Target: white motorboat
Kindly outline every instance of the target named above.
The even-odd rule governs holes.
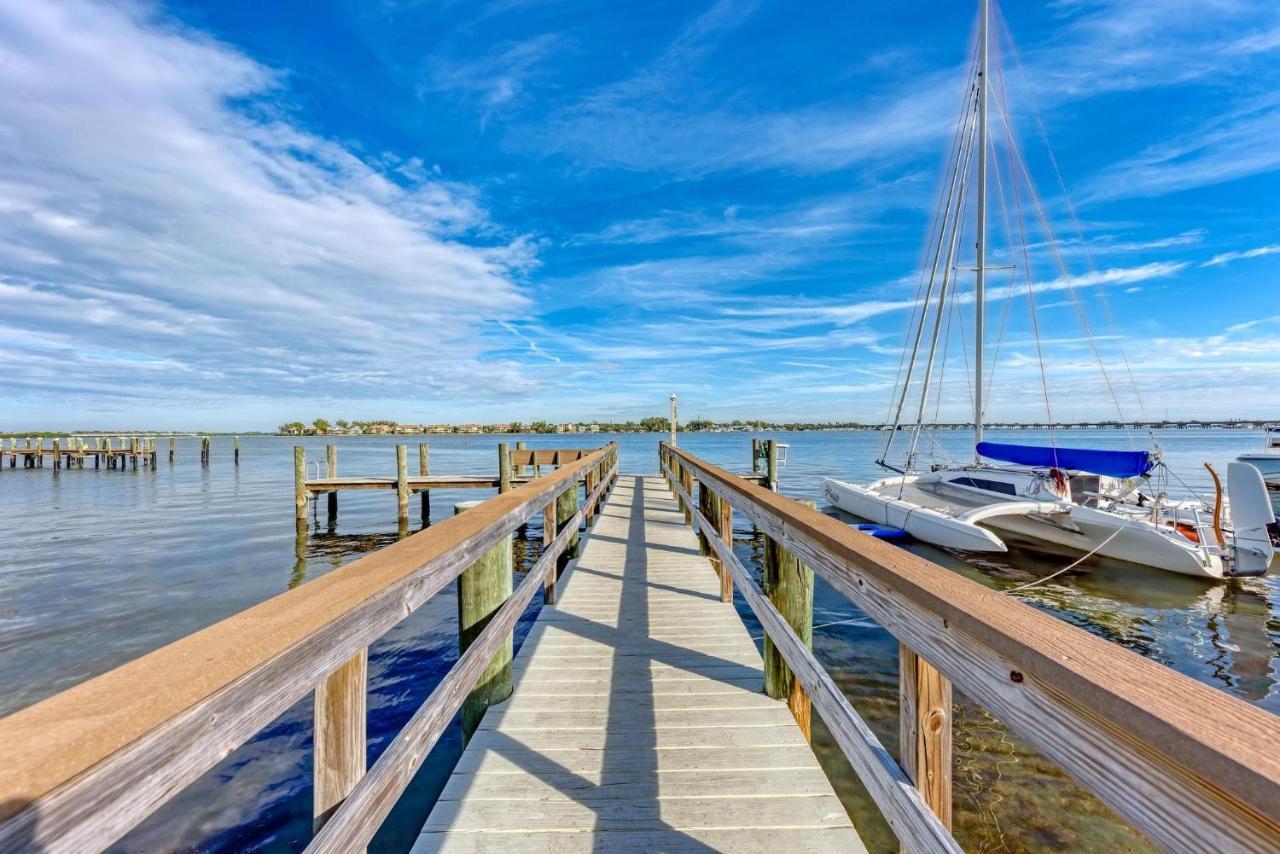
[[[966,96],[941,191],[940,210],[930,235],[926,268],[893,407],[892,425],[878,464],[896,474],[865,485],[824,478],[823,495],[836,507],[875,523],[900,528],[920,540],[948,548],[974,552],[1004,552],[1011,543],[1080,558],[1098,556],[1187,575],[1217,579],[1265,574],[1274,555],[1266,527],[1275,521],[1265,485],[1257,469],[1236,461],[1228,466],[1229,506],[1219,495],[1212,507],[1201,500],[1170,500],[1163,487],[1167,472],[1155,450],[1118,451],[984,442],[984,320],[986,296],[987,256],[987,189],[990,13],[988,0],[982,0],[979,37]],[[969,166],[976,158],[976,272],[972,300],[975,318],[974,355],[971,381],[975,450],[972,462],[934,464],[921,471],[917,448],[928,410],[936,363],[945,359],[947,344],[938,341],[954,315],[954,288],[969,186]],[[901,467],[887,462],[895,437],[910,430],[911,440]],[[919,401],[914,425],[903,423],[903,411],[913,390]],[[1048,407],[1048,383],[1041,358],[1042,381]],[[1035,292],[1026,269],[1028,298]],[[1230,522],[1223,524],[1223,511],[1230,509]],[[1006,109],[1004,127],[1012,135]],[[1026,169],[1011,153],[1011,163]],[[1011,137],[1007,149],[1018,150]]]
[[[1262,475],[1264,480],[1270,489],[1280,491],[1280,429],[1270,429],[1264,433],[1264,447],[1263,452],[1244,454],[1237,457],[1238,462],[1246,463],[1258,469]]]

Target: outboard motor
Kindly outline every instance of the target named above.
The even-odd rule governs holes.
[[[1233,529],[1231,577],[1250,577],[1264,575],[1269,569],[1274,553],[1269,529],[1276,521],[1264,481],[1258,469],[1246,463],[1231,462],[1227,471],[1229,506]]]

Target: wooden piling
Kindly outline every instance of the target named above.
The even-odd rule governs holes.
[[[905,645],[900,644],[900,706],[899,710],[901,766],[914,783],[928,805],[949,830],[952,826],[952,689],[950,681],[930,664]]]
[[[336,444],[326,444],[327,473],[330,478],[338,477],[338,452]],[[330,490],[327,497],[327,512],[330,522],[336,518],[338,510],[338,490]]]
[[[301,446],[294,446],[295,504],[296,519],[305,521],[308,495],[306,484],[305,455],[305,448]]]
[[[515,469],[515,475],[518,477],[523,477],[526,473],[526,467],[523,464]],[[516,450],[527,450],[527,443],[522,440],[516,442],[515,446]]]
[[[752,438],[752,472],[759,475],[762,471],[763,449],[762,439]]]
[[[457,585],[460,654],[465,652],[488,624],[491,618],[513,592],[512,536],[506,535],[459,575]],[[512,692],[513,633],[508,634],[463,704],[462,711],[463,745],[469,741],[489,706],[506,700]],[[455,505],[455,515],[481,503],[476,500]]]
[[[774,439],[769,439],[766,443],[766,471],[768,483],[768,487],[772,492],[777,492],[779,487],[778,464],[778,442]]]
[[[430,474],[430,465],[429,448],[427,443],[419,443],[419,473],[423,478]],[[424,527],[430,524],[430,490],[425,488],[420,490],[421,508],[421,522]]]
[[[512,473],[511,460],[509,446],[507,443],[499,443],[498,448],[498,468],[499,494],[510,491],[511,487]]]
[[[175,448],[176,440],[174,435],[170,434],[168,448],[168,460],[170,463],[174,463],[175,453]]]
[[[238,436],[233,436],[233,449],[234,465],[238,466],[240,461],[240,441]]]
[[[367,666],[367,647],[343,664],[316,687],[314,694],[313,831],[318,831],[350,793],[366,772]]]
[[[814,573],[772,538],[766,537],[763,591],[807,648],[812,649]],[[766,635],[764,648],[765,694],[776,699],[786,699],[794,717],[807,738],[811,741],[811,700],[801,687],[783,658],[770,639]],[[811,508],[816,507],[815,502],[804,502]],[[777,459],[771,452],[770,459]]]
[[[56,470],[60,469],[61,465],[61,443],[59,439],[55,438],[52,441],[53,467]]]
[[[403,444],[396,444],[396,482],[397,504],[397,520],[408,520],[408,504],[410,492],[408,479],[407,454],[407,446]]]

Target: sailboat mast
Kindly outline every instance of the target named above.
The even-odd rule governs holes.
[[[974,404],[975,445],[983,439],[983,388],[985,303],[985,277],[987,209],[988,101],[988,56],[990,11],[989,0],[980,0],[980,53],[978,87],[978,136],[976,256]],[[979,461],[976,449],[974,461]]]

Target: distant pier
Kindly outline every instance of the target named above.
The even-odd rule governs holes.
[[[74,436],[48,439],[31,437],[21,441],[16,438],[0,439],[0,471],[8,464],[8,468],[44,468],[47,460],[51,469],[85,469],[89,460],[95,469],[154,469],[163,452],[169,464],[175,462],[176,434],[165,436]],[[212,442],[208,435],[199,437],[199,458],[202,465],[209,465],[212,455]],[[240,465],[240,436],[233,436],[232,464]],[[161,451],[162,443],[168,446],[166,451]]]

